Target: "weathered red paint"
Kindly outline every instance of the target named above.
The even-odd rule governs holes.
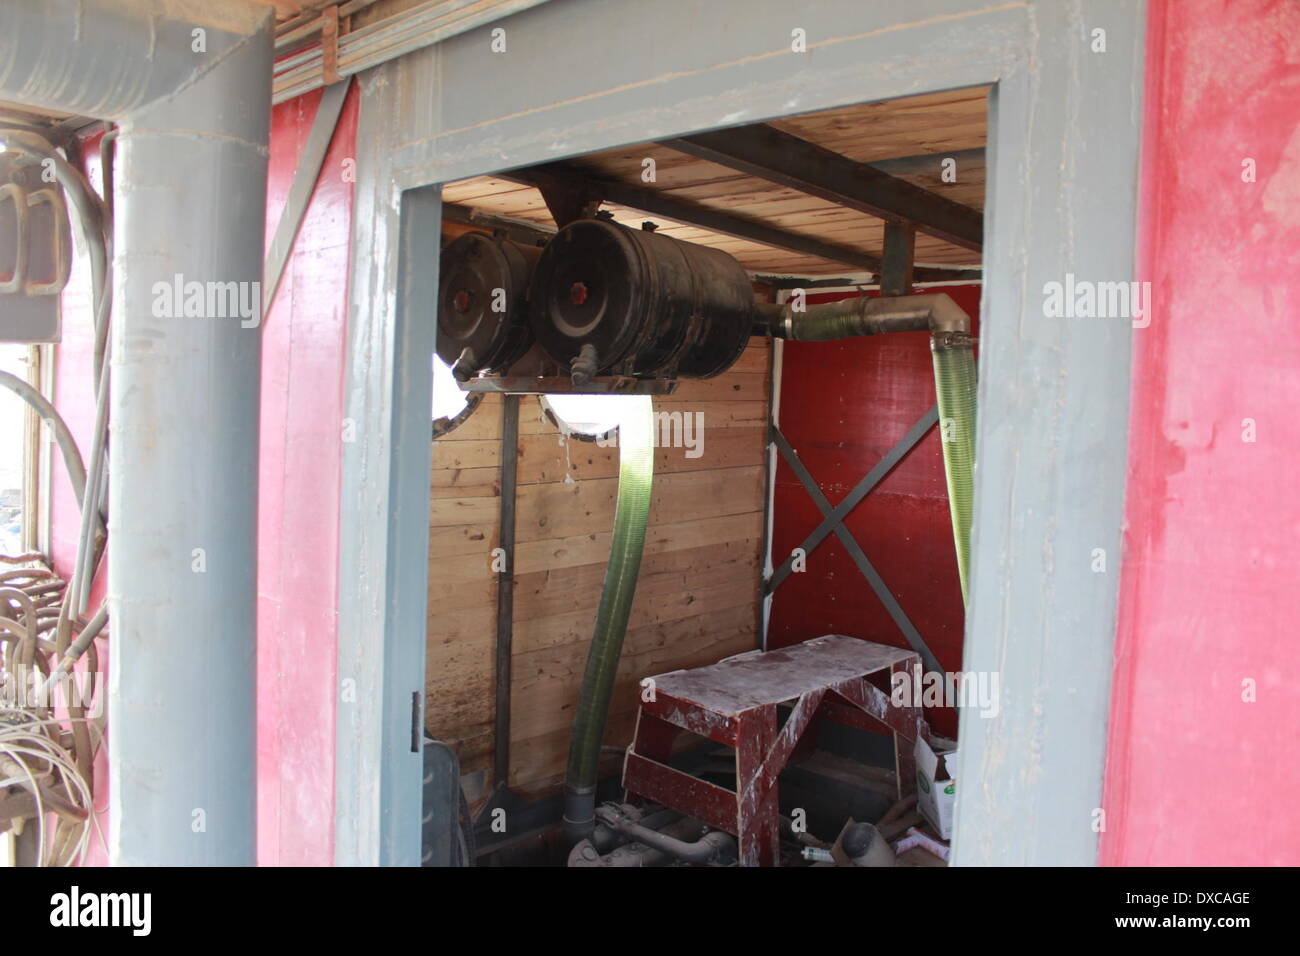
[[[673,808],[737,836],[741,866],[770,866],[778,861],[778,778],[807,730],[818,720],[840,718],[855,726],[869,715],[895,733],[898,798],[914,793],[916,774],[912,753],[917,734],[922,732],[922,711],[909,702],[895,706],[869,679],[886,680],[901,672],[919,682],[920,661],[916,654],[841,636],[824,638],[765,653],[754,651],[703,667],[655,676],[654,697],[641,703],[634,740],[625,763],[623,783],[628,793]],[[673,740],[683,730],[734,746],[737,788],[729,791],[668,766]],[[795,705],[778,731],[778,704],[793,700]]]
[[[1292,0],[1152,0],[1149,17],[1139,275],[1152,283],[1152,324],[1133,333],[1134,363],[1125,540],[1100,861],[1112,865],[1247,865],[1300,863],[1300,816],[1288,805],[1300,759],[1300,712],[1293,631],[1300,614],[1300,489],[1296,475],[1300,431],[1300,127],[1300,6]],[[1243,161],[1254,160],[1256,182],[1243,182]]]
[[[259,508],[258,705],[258,861],[264,865],[330,865],[333,857],[338,554],[349,244],[353,201],[350,160],[354,157],[358,100],[355,88],[346,102],[263,333]],[[273,111],[268,189],[267,241],[275,230],[296,171],[297,160],[314,120],[320,93],[314,92],[277,106]]]
[[[780,428],[834,507],[935,402],[933,370],[927,333],[915,332],[820,343],[788,342],[784,345],[780,403]],[[964,618],[938,432],[933,429],[847,517],[846,525],[945,668],[961,668]],[[837,633],[906,648],[906,640],[836,537],[831,536],[807,557],[807,571],[789,574],[774,595],[769,626],[769,647],[782,647],[824,634]],[[789,466],[779,461],[774,492],[773,556],[776,566],[822,521],[822,515]],[[979,285],[942,288],[977,320],[980,301]],[[950,709],[929,710],[926,717],[942,734],[955,735],[955,713]],[[809,295],[809,303],[849,298],[852,294]]]

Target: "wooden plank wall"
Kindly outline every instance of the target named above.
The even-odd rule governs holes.
[[[659,447],[645,553],[605,741],[623,747],[630,739],[640,678],[671,670],[701,665],[756,646],[765,494],[764,432],[769,396],[768,343],[756,338],[734,367],[718,379],[682,383],[675,395],[655,400],[656,411],[704,414],[703,453],[691,459],[681,447]],[[607,560],[617,487],[617,449],[563,436],[543,410],[540,398],[521,400],[516,541],[510,786],[539,793],[562,781],[571,724]],[[492,768],[496,597],[491,562],[499,531],[502,400],[490,395],[463,425],[433,443],[426,728],[459,749],[463,773]]]

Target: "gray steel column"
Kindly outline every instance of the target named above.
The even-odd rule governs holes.
[[[269,6],[96,0],[22,0],[0,9],[0,98],[120,121],[111,402],[108,579],[111,625],[109,689],[110,851],[115,865],[249,865],[255,863],[255,758],[256,534],[260,341],[260,307],[272,50]],[[185,302],[167,301],[179,278],[203,288],[201,315],[186,316]],[[230,290],[255,306],[251,319],[218,315]]]

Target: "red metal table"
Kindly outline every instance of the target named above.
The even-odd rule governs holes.
[[[921,659],[912,651],[832,634],[777,651],[745,653],[705,667],[667,673],[653,678],[653,699],[641,701],[634,740],[625,757],[623,784],[629,794],[670,807],[738,837],[741,866],[774,865],[778,857],[779,827],[777,779],[805,731],[820,718],[878,731],[881,723],[894,732],[896,776],[900,798],[915,792],[914,740],[922,731],[923,715],[918,706],[897,706],[866,678],[881,673],[905,673],[911,687],[919,686]],[[674,739],[684,730],[735,748],[737,791],[732,791],[668,766]],[[793,710],[778,730],[778,705],[793,701]]]

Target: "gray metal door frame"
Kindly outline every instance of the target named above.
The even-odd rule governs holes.
[[[1128,0],[911,0],[794,5],[778,0],[691,1],[557,0],[373,70],[363,76],[347,379],[340,568],[339,718],[336,775],[336,861],[341,864],[415,864],[419,861],[421,759],[417,745],[424,684],[432,321],[440,215],[438,183],[623,145],[868,101],[992,83],[972,598],[967,619],[964,670],[998,672],[1002,691],[996,716],[962,709],[955,864],[1090,864],[1095,862],[1117,597],[1127,437],[1131,323],[1125,319],[1047,318],[1043,284],[1075,278],[1121,283],[1133,280],[1145,4]],[[492,52],[492,28],[504,29],[505,52]],[[791,49],[801,30],[807,52]],[[1110,557],[1096,573],[1097,548]]]

